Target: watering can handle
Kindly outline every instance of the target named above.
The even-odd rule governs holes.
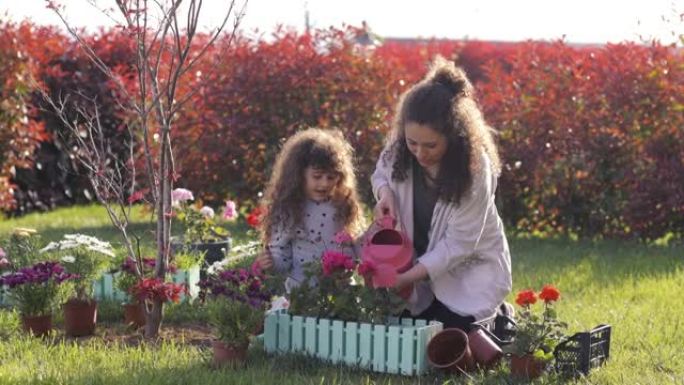
[[[386,229],[393,229],[396,225],[397,221],[394,217],[387,215],[386,215],[381,218],[378,219],[377,222],[380,226]]]

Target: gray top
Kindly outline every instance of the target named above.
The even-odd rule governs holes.
[[[266,247],[273,258],[275,270],[288,275],[285,284],[287,291],[302,282],[305,277],[304,272],[304,266],[311,261],[320,260],[325,250],[336,250],[345,252],[353,257],[350,249],[341,250],[333,241],[334,235],[343,229],[342,223],[335,215],[336,210],[331,201],[317,202],[308,199],[304,206],[302,221],[299,225],[292,225],[290,218],[281,221],[275,226],[269,242]]]

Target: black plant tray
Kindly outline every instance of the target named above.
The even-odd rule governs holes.
[[[555,362],[555,368],[557,372],[564,376],[575,377],[581,374],[588,375],[591,369],[595,368],[601,365],[609,358],[610,351],[611,325],[599,325],[590,331],[577,333],[560,343],[554,350]]]

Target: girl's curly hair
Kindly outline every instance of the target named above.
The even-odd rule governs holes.
[[[473,176],[482,166],[481,154],[484,150],[490,159],[493,173],[498,176],[501,168],[498,151],[493,138],[495,132],[485,121],[474,95],[474,89],[461,68],[456,67],[454,63],[438,56],[435,59],[427,76],[404,93],[399,100],[392,131],[388,139],[389,151],[386,155],[395,154],[395,160],[392,166],[392,179],[403,181],[415,158],[408,148],[405,135],[405,126],[408,121],[429,126],[446,137],[448,143],[446,152],[441,161],[437,182],[439,198],[458,204],[465,193],[471,187]]]
[[[359,201],[353,163],[353,150],[340,131],[311,128],[299,132],[288,139],[277,156],[275,164],[262,204],[266,211],[261,224],[262,236],[265,242],[270,238],[275,226],[285,220],[290,224],[297,225],[301,223],[305,201],[305,170],[308,166],[340,175],[331,200],[336,209],[336,219],[342,223],[345,230],[351,234],[356,234],[363,228],[363,214]]]

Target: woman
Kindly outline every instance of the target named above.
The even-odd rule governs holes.
[[[440,320],[447,327],[458,327],[467,331],[472,322],[493,316],[512,287],[510,256],[502,222],[495,206],[495,194],[500,167],[499,156],[492,137],[492,130],[485,122],[473,95],[473,88],[463,71],[444,59],[438,58],[427,76],[404,94],[398,105],[394,126],[371,180],[377,202],[374,212],[376,219],[387,214],[397,219],[414,243],[414,267],[397,277],[396,289],[415,285],[407,307],[413,317]]]

